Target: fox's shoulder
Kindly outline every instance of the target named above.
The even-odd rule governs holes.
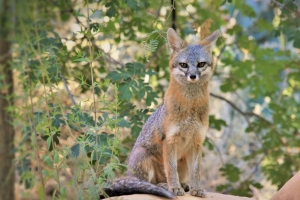
[[[147,120],[143,127],[137,140],[138,143],[146,140],[150,140],[154,138],[151,137],[158,137],[153,135],[153,133],[157,133],[157,134],[161,135],[162,133],[164,118],[166,114],[166,109],[164,104],[163,104],[157,108],[150,116]]]

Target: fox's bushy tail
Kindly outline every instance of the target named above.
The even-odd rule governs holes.
[[[172,193],[168,191],[163,188],[150,183],[139,179],[134,177],[125,177],[117,180],[112,183],[109,188],[104,188],[103,190],[107,196],[111,197],[116,196],[126,195],[133,194],[150,194],[168,198],[170,199],[174,199],[175,197]],[[100,199],[102,199],[106,197],[104,195],[100,195]]]

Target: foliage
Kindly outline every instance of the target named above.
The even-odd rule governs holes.
[[[15,151],[18,156],[16,163],[20,181],[28,189],[36,187],[41,200],[45,197],[45,186],[48,181],[54,180],[56,184],[53,194],[53,199],[67,199],[67,189],[70,185],[75,189],[78,199],[98,199],[98,195],[107,180],[111,180],[125,169],[124,161],[143,124],[153,110],[161,101],[169,77],[167,44],[165,33],[170,24],[170,16],[174,6],[162,1],[158,3],[143,0],[79,1],[27,1],[21,0],[15,3],[15,24],[10,24],[13,35],[9,36],[14,45],[12,49],[14,56],[11,65],[16,73],[18,84],[15,99],[17,106],[8,108],[14,110],[15,116],[14,126],[20,132]],[[269,3],[249,2],[218,0],[190,1],[176,1],[177,18],[176,23],[182,37],[190,36],[208,17],[213,20],[211,30],[221,29],[224,37],[219,40],[216,46],[217,64],[214,79],[220,80],[220,89],[222,93],[243,95],[244,107],[240,108],[237,103],[217,95],[211,97],[227,102],[238,115],[246,120],[246,129],[239,134],[247,134],[255,138],[255,148],[241,159],[248,167],[240,168],[231,159],[221,167],[220,174],[228,180],[215,188],[221,192],[251,196],[250,184],[259,189],[263,187],[254,176],[259,170],[250,171],[249,166],[255,165],[271,183],[279,188],[300,168],[299,105],[300,101],[299,60],[300,34],[298,17],[300,5],[296,1],[280,0]],[[221,132],[230,125],[226,117],[210,115],[210,127]],[[60,180],[60,174],[72,168],[72,181],[67,183]],[[214,143],[207,139],[204,145],[214,152]]]

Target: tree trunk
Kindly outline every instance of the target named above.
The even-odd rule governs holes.
[[[13,119],[11,111],[7,110],[8,106],[13,105],[12,95],[13,93],[13,75],[11,67],[9,63],[12,60],[10,51],[11,45],[7,39],[9,34],[8,24],[11,17],[9,5],[9,0],[3,0],[0,10],[0,69],[1,73],[0,82],[0,198],[3,200],[10,200],[14,199],[14,167],[13,163],[14,155],[13,150],[14,128],[12,124]]]

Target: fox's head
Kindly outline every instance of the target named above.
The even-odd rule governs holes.
[[[193,83],[203,83],[208,82],[211,77],[213,73],[213,68],[212,47],[215,42],[219,36],[219,32],[218,30],[214,32],[209,36],[204,39],[197,44],[189,45],[181,39],[173,29],[169,28],[167,32],[168,44],[169,42],[171,57],[170,61],[171,75],[173,79],[174,77],[176,81],[182,84]]]

